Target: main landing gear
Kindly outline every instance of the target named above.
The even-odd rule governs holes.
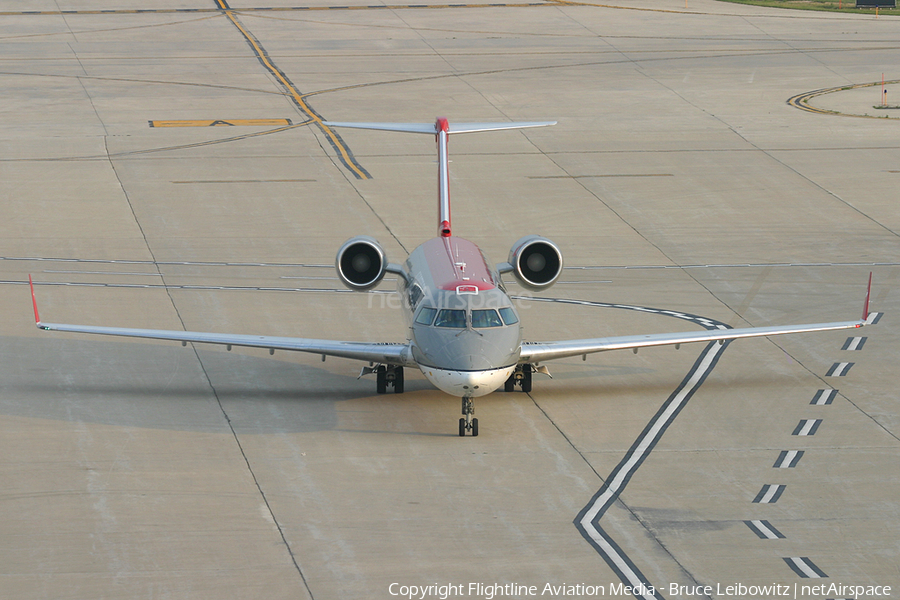
[[[478,419],[473,417],[474,413],[474,399],[470,397],[462,397],[462,413],[464,417],[459,419],[459,436],[464,437],[467,431],[471,431],[472,436],[478,436]]]
[[[374,367],[364,367],[359,377],[372,373],[376,374],[376,390],[378,394],[382,394],[387,393],[387,389],[389,385],[393,388],[394,393],[403,393],[404,389],[404,378],[403,367],[391,365],[378,365]]]
[[[515,370],[506,381],[504,385],[504,391],[509,392],[515,391],[516,384],[520,386],[522,392],[528,393],[532,391],[532,376],[534,369],[534,365],[526,363],[517,365]]]

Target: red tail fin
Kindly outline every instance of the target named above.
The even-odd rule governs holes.
[[[873,275],[872,271],[870,273],[867,290],[862,317],[862,321],[867,321],[869,317],[869,305],[871,290]]]
[[[34,314],[35,320],[36,325],[40,325],[40,321],[34,288],[31,274],[29,274],[29,284],[31,292],[33,303]]]

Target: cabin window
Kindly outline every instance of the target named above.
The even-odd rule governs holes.
[[[496,310],[490,309],[483,310],[472,310],[472,326],[475,328],[501,327],[503,324]]]
[[[518,323],[518,319],[514,311],[511,307],[506,307],[498,309],[505,325],[512,325]]]
[[[421,288],[418,284],[413,284],[409,289],[408,295],[408,299],[410,307],[414,309],[425,295]]]
[[[415,323],[423,325],[430,325],[434,319],[437,309],[429,307],[423,307],[416,318]]]
[[[434,323],[434,327],[457,328],[466,328],[466,315],[464,310],[450,309],[443,309],[440,310]]]

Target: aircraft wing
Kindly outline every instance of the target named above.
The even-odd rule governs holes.
[[[862,320],[816,324],[785,326],[757,327],[736,329],[719,329],[694,332],[653,334],[610,337],[539,343],[523,343],[519,363],[532,363],[611,350],[630,349],[668,345],[678,345],[687,343],[717,341],[788,334],[857,328],[867,324],[867,315]]]
[[[36,326],[41,330],[83,333],[127,337],[179,341],[184,344],[191,342],[235,346],[254,347],[275,350],[289,350],[359,360],[369,362],[408,366],[416,366],[407,343],[369,343],[284,337],[195,332],[172,330],[160,330],[49,323],[40,321],[33,285],[29,278],[34,308]]]
[[[734,329],[720,328],[698,332],[668,333],[597,338],[541,343],[523,342],[519,363],[532,363],[611,350],[632,349],[636,352],[639,348],[699,342],[720,341],[757,337],[857,328],[867,325],[875,318],[876,313],[869,314],[869,306],[872,282],[872,274],[870,272],[861,320],[814,324],[760,327]]]

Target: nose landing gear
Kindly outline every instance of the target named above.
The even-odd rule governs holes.
[[[462,397],[462,413],[464,417],[459,419],[459,436],[461,437],[465,436],[467,431],[471,431],[472,436],[478,436],[478,419],[473,417],[474,413],[474,399],[470,397]]]

